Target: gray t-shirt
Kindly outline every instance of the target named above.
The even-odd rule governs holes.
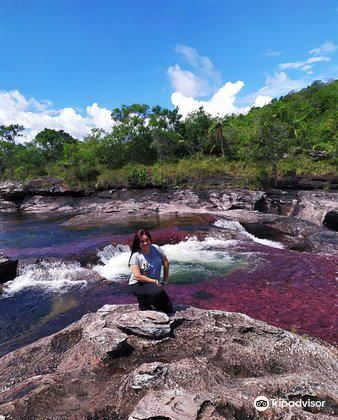
[[[129,262],[129,266],[132,264],[137,264],[140,268],[141,274],[154,279],[160,280],[161,276],[161,272],[163,257],[165,255],[162,249],[158,245],[152,244],[149,255],[143,253],[141,250],[134,253],[132,255]],[[138,282],[132,273],[129,280],[129,284],[135,284]]]

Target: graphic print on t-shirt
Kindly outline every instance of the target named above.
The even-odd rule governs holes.
[[[162,258],[164,254],[161,248],[156,245],[151,244],[151,250],[150,254],[144,254],[140,251],[133,253],[130,259],[129,264],[136,264],[139,266],[141,274],[154,279],[160,280],[162,264]],[[137,282],[132,273],[130,279],[129,284],[133,284]]]
[[[142,274],[147,276],[151,276],[155,274],[156,272],[156,266],[154,265],[150,262],[145,260],[145,261],[142,262],[141,273]]]
[[[152,267],[150,263],[146,261],[145,260],[142,264],[142,266],[141,271],[143,275],[150,275],[152,270],[151,269]]]

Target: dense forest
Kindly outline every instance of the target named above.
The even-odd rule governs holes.
[[[124,105],[112,111],[112,130],[108,133],[96,128],[83,140],[76,139],[62,130],[43,129],[31,142],[22,143],[20,138],[26,129],[18,124],[0,127],[0,178],[24,180],[46,175],[61,178],[71,185],[84,187],[93,186],[103,187],[126,186],[170,186],[230,176],[243,180],[243,185],[264,186],[274,183],[279,175],[304,174],[334,174],[337,168],[338,80],[325,83],[316,81],[310,86],[298,92],[292,92],[261,108],[253,108],[245,115],[231,115],[220,118],[212,117],[201,108],[183,120],[177,109],[171,110],[157,106],[151,107],[142,104]]]

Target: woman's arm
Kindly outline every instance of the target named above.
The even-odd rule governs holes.
[[[164,272],[163,279],[165,281],[167,281],[169,276],[169,262],[166,256],[164,255],[162,258],[164,268]]]
[[[160,285],[160,283],[156,280],[141,274],[140,269],[138,264],[130,264],[130,268],[133,274],[133,275],[137,281],[148,283],[156,283],[159,287]]]

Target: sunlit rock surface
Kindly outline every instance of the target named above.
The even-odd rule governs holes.
[[[333,348],[268,325],[242,314],[213,310],[178,307],[175,315],[168,317],[153,311],[139,312],[134,305],[106,305],[95,313],[86,314],[82,319],[59,332],[8,354],[0,359],[1,390],[0,395],[0,414],[13,420],[78,420],[115,420],[119,419],[140,420],[168,419],[173,420],[242,419],[333,419],[337,401],[337,354]],[[262,416],[252,405],[258,395],[289,400],[304,398],[325,401],[324,407],[305,410],[296,407],[288,409],[270,409]]]

